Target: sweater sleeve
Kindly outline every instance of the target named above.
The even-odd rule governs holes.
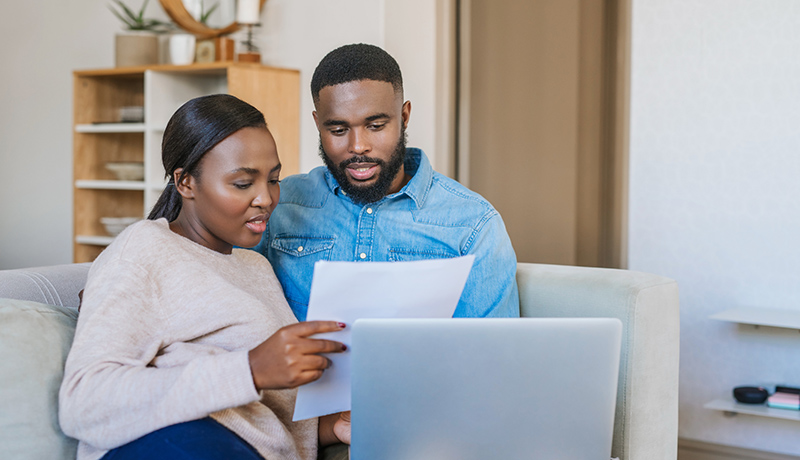
[[[106,262],[90,275],[86,288],[73,344],[67,359],[64,378],[59,395],[59,420],[64,433],[96,448],[107,450],[123,445],[142,436],[167,426],[204,417],[213,412],[257,401],[259,397],[252,380],[247,351],[239,351],[201,355],[180,366],[156,369],[149,364],[167,344],[162,343],[167,319],[159,306],[157,286],[145,269],[133,263],[117,259]]]

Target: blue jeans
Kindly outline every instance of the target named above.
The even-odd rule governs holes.
[[[209,417],[201,419],[169,426],[146,435],[127,444],[109,451],[101,460],[139,460],[143,459],[154,460],[227,460],[231,459],[244,460],[264,460],[253,447],[237,435]]]

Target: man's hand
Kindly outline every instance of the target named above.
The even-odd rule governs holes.
[[[329,359],[319,354],[323,353],[336,353],[345,351],[347,346],[338,342],[321,339],[312,339],[308,336],[321,333],[341,331],[346,325],[333,321],[308,321],[283,327],[265,341],[249,352],[249,360],[254,382],[257,389],[278,389],[293,388],[311,382],[320,378],[324,370],[330,366]]]
[[[325,446],[337,443],[344,443],[349,445],[351,442],[351,424],[350,420],[351,412],[348,411],[326,415],[319,418],[319,442],[320,446]]]
[[[333,431],[336,437],[342,442],[349,445],[351,442],[351,414],[350,410],[345,412],[341,412],[333,427]]]

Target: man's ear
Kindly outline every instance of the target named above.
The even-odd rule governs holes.
[[[405,101],[402,107],[403,128],[405,129],[409,126],[408,125],[410,119],[411,107],[411,102],[409,101]]]
[[[312,116],[317,127],[317,128],[319,132],[319,122],[316,110],[312,111]]]
[[[174,171],[173,176],[173,180],[175,184],[176,189],[181,196],[186,199],[193,199],[194,195],[194,187],[196,183],[194,177],[187,173],[182,179],[180,177],[183,171],[183,168],[179,168]]]

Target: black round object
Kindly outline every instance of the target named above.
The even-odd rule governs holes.
[[[769,393],[764,387],[743,386],[734,388],[733,391],[734,398],[739,402],[749,404],[762,404],[767,400]]]

